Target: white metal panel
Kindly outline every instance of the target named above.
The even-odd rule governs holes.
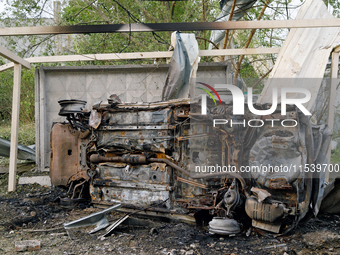
[[[327,62],[331,52],[338,42],[340,38],[340,28],[329,27],[327,28],[303,28],[291,29],[279,53],[276,63],[262,92],[257,103],[272,103],[272,88],[291,87],[306,88],[311,92],[312,96],[311,100],[304,106],[310,110],[315,100],[323,78]],[[329,19],[333,17],[328,11],[322,0],[307,0],[299,11],[296,19]],[[291,93],[288,98],[299,98],[300,94],[295,94]],[[280,92],[278,101],[280,102]]]
[[[36,160],[37,168],[41,171],[49,167],[50,161],[50,132],[54,122],[60,122],[66,119],[58,115],[60,108],[58,101],[68,99],[78,99],[87,101],[86,109],[91,109],[92,105],[100,101],[106,102],[108,97],[112,94],[117,94],[123,102],[155,102],[160,101],[163,88],[168,71],[169,65],[123,65],[118,66],[90,66],[40,67],[36,73],[35,93],[36,103],[35,113],[36,137]],[[227,67],[225,63],[200,63],[198,70],[197,77],[201,79],[213,77],[222,81],[225,81]]]

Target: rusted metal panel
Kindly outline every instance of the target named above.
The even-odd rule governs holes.
[[[51,134],[51,156],[50,175],[53,185],[58,186],[63,185],[67,185],[70,177],[78,172],[79,162],[79,150],[78,137],[72,135],[69,131],[69,125],[67,124],[56,123],[53,127]]]

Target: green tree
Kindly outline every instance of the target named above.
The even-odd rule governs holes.
[[[60,25],[77,25],[147,23],[188,22],[214,21],[220,11],[219,0],[160,1],[128,0],[67,0],[61,1],[62,8],[58,19],[54,19],[53,0],[0,0],[2,4],[6,4],[5,10],[1,15],[2,26],[29,26],[54,25],[56,21]],[[170,38],[171,32],[163,32],[151,33],[113,33],[73,35],[71,47],[63,50],[63,54],[115,53],[124,52],[159,51],[165,51],[169,49]],[[28,57],[38,55],[56,55],[56,36],[29,36],[1,37],[1,44],[22,57]],[[249,47],[280,47],[288,31],[287,29],[264,29],[257,30]],[[34,69],[30,71],[23,70],[22,92],[23,104],[23,109],[31,109],[32,113],[21,113],[22,120],[33,120],[34,104]],[[262,19],[292,19],[292,13],[300,7],[290,0],[272,0],[267,8]],[[261,77],[265,71],[258,71],[257,63],[264,62],[274,64],[275,60],[275,54],[265,56],[248,56],[243,59],[240,73],[242,77]],[[9,117],[11,106],[11,98],[12,74],[10,70],[0,74],[1,97],[0,102],[2,117]],[[249,36],[250,30],[230,32],[235,48],[243,48]],[[264,5],[264,0],[258,0],[253,8],[249,9],[243,20],[253,20],[257,18]],[[207,39],[211,37],[209,31],[193,31],[198,38],[200,49],[207,48]],[[122,61],[118,61],[67,63],[67,65],[106,64],[116,64],[134,63],[138,60]],[[339,15],[340,3],[336,0],[327,0],[334,8],[333,15]],[[236,62],[239,57],[231,57],[230,61]],[[204,58],[200,61],[212,61],[212,58]],[[147,63],[151,61],[145,60],[136,63]]]
[[[218,7],[218,1],[210,1],[206,0],[204,3],[204,19],[202,1],[180,1],[176,2],[168,1],[152,1],[130,0],[125,1],[103,0],[94,1],[70,0],[68,5],[63,10],[62,15],[63,25],[107,24],[151,23],[186,22],[198,22],[203,20],[210,21],[214,21],[214,15]],[[74,44],[74,52],[78,54],[93,53],[131,52],[150,51],[165,51],[169,49],[171,32],[163,32],[149,33],[116,33],[94,34],[77,35],[73,40]],[[198,37],[209,38],[209,33],[197,32]],[[200,47],[204,48],[207,44],[200,40]]]

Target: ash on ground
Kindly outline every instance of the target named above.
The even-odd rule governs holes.
[[[19,185],[17,192],[7,194],[4,192],[0,193],[0,254],[15,254],[15,242],[25,240],[37,240],[41,242],[40,250],[28,252],[21,252],[23,254],[153,254],[185,255],[194,254],[311,254],[340,254],[340,216],[324,214],[312,219],[308,222],[300,225],[288,235],[280,236],[274,236],[258,230],[251,229],[233,237],[210,235],[206,226],[199,226],[176,222],[165,222],[154,220],[142,220],[143,224],[126,225],[120,225],[110,237],[100,237],[105,233],[105,229],[93,235],[86,234],[90,227],[65,230],[63,224],[83,217],[103,209],[93,207],[89,204],[83,203],[67,206],[60,204],[60,198],[66,197],[66,191],[59,188],[44,187],[35,184],[31,185]],[[113,212],[106,215],[110,223],[125,214],[117,212]]]

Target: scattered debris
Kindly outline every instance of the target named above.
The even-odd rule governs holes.
[[[130,216],[128,213],[127,215],[126,215],[122,217],[118,220],[108,227],[106,229],[107,232],[102,236],[105,237],[106,237],[112,233],[112,231]]]
[[[17,252],[26,251],[36,251],[40,249],[40,241],[36,240],[26,240],[22,241],[16,241],[15,244],[15,249]]]
[[[326,230],[323,231],[311,232],[303,235],[303,239],[302,240],[304,245],[309,248],[315,249],[330,248],[337,247],[338,249],[340,240],[340,235],[336,233],[329,231],[324,231]]]
[[[130,217],[130,216],[135,214],[141,211],[145,210],[149,208],[158,206],[165,203],[168,199],[166,199],[166,200],[159,203],[155,204],[151,206],[146,207],[140,210],[134,211],[136,212],[129,213],[125,215],[119,219],[111,225],[106,229],[107,232],[102,236],[105,237],[106,237],[111,234],[113,230]]]
[[[263,201],[268,197],[272,195],[267,191],[266,190],[253,187],[252,186],[251,191],[254,192],[257,196],[258,202],[261,202]]]
[[[327,213],[339,214],[340,212],[340,177],[337,177],[337,178],[327,185],[325,189],[325,193],[321,204],[320,211]]]
[[[23,231],[28,232],[47,232],[60,230],[65,228],[61,227],[58,227],[58,228],[42,229],[23,229]]]
[[[21,144],[18,144],[18,151],[17,158],[21,160],[28,160],[35,161],[35,150],[31,148]],[[0,156],[7,157],[11,156],[10,155],[10,140],[5,139],[0,137]]]
[[[105,213],[107,213],[116,210],[121,207],[121,204],[118,204],[99,212],[95,213],[92,214],[77,220],[67,223],[64,224],[64,228],[67,230],[73,228],[84,227],[92,225],[96,225],[95,229],[91,230],[88,234],[92,234],[102,229],[106,228],[109,224],[109,223],[106,217],[105,218]]]
[[[184,255],[188,250],[193,250],[195,254],[250,254],[254,255],[271,254],[282,254],[286,252],[290,254],[328,254],[332,249],[335,254],[340,252],[338,236],[339,235],[340,219],[339,215],[328,215],[322,214],[303,225],[299,225],[290,235],[282,237],[274,237],[268,234],[260,236],[254,231],[247,237],[243,233],[230,237],[214,235],[210,235],[207,227],[181,223],[173,223],[140,218],[130,217],[117,228],[115,234],[107,237],[102,240],[84,233],[83,229],[72,229],[72,240],[68,237],[66,232],[61,229],[47,232],[43,231],[37,232],[24,231],[23,223],[13,223],[13,219],[24,213],[29,215],[33,208],[37,213],[37,221],[24,222],[29,230],[49,230],[60,227],[70,218],[82,217],[93,213],[98,208],[90,208],[82,209],[78,207],[67,209],[62,207],[55,201],[55,197],[66,196],[66,191],[61,192],[58,187],[46,188],[39,185],[25,185],[20,187],[20,191],[10,194],[6,197],[0,197],[1,208],[0,215],[0,254],[8,255],[15,254],[15,241],[24,240],[37,240],[41,241],[41,247],[37,254],[141,254],[166,254],[173,251],[177,255]],[[114,211],[106,216],[109,222],[113,221],[125,215],[120,212]],[[41,198],[35,197],[27,198],[26,194],[46,193],[52,191],[50,196]],[[131,219],[141,220],[144,225],[140,226],[130,224]],[[151,228],[157,229],[158,235],[150,235]],[[276,244],[276,248],[263,249],[263,247],[274,246]],[[142,220],[149,221],[150,225],[144,224]],[[286,244],[286,247],[279,247],[280,244]],[[313,243],[313,246],[305,246],[309,243]],[[152,226],[153,222],[159,226]],[[327,240],[324,244],[321,240]],[[101,236],[100,232],[95,235]],[[165,248],[166,252],[162,253]]]
[[[262,249],[270,249],[275,248],[273,249],[278,248],[287,247],[287,245],[285,244],[274,244],[276,245],[267,246]]]
[[[26,194],[26,197],[37,197],[46,196],[51,194],[51,191],[45,193],[41,193],[29,194],[31,193]],[[43,184],[42,186],[44,186]]]
[[[151,228],[149,232],[151,236],[152,235],[155,235],[159,233],[160,232],[156,229],[158,228]]]

